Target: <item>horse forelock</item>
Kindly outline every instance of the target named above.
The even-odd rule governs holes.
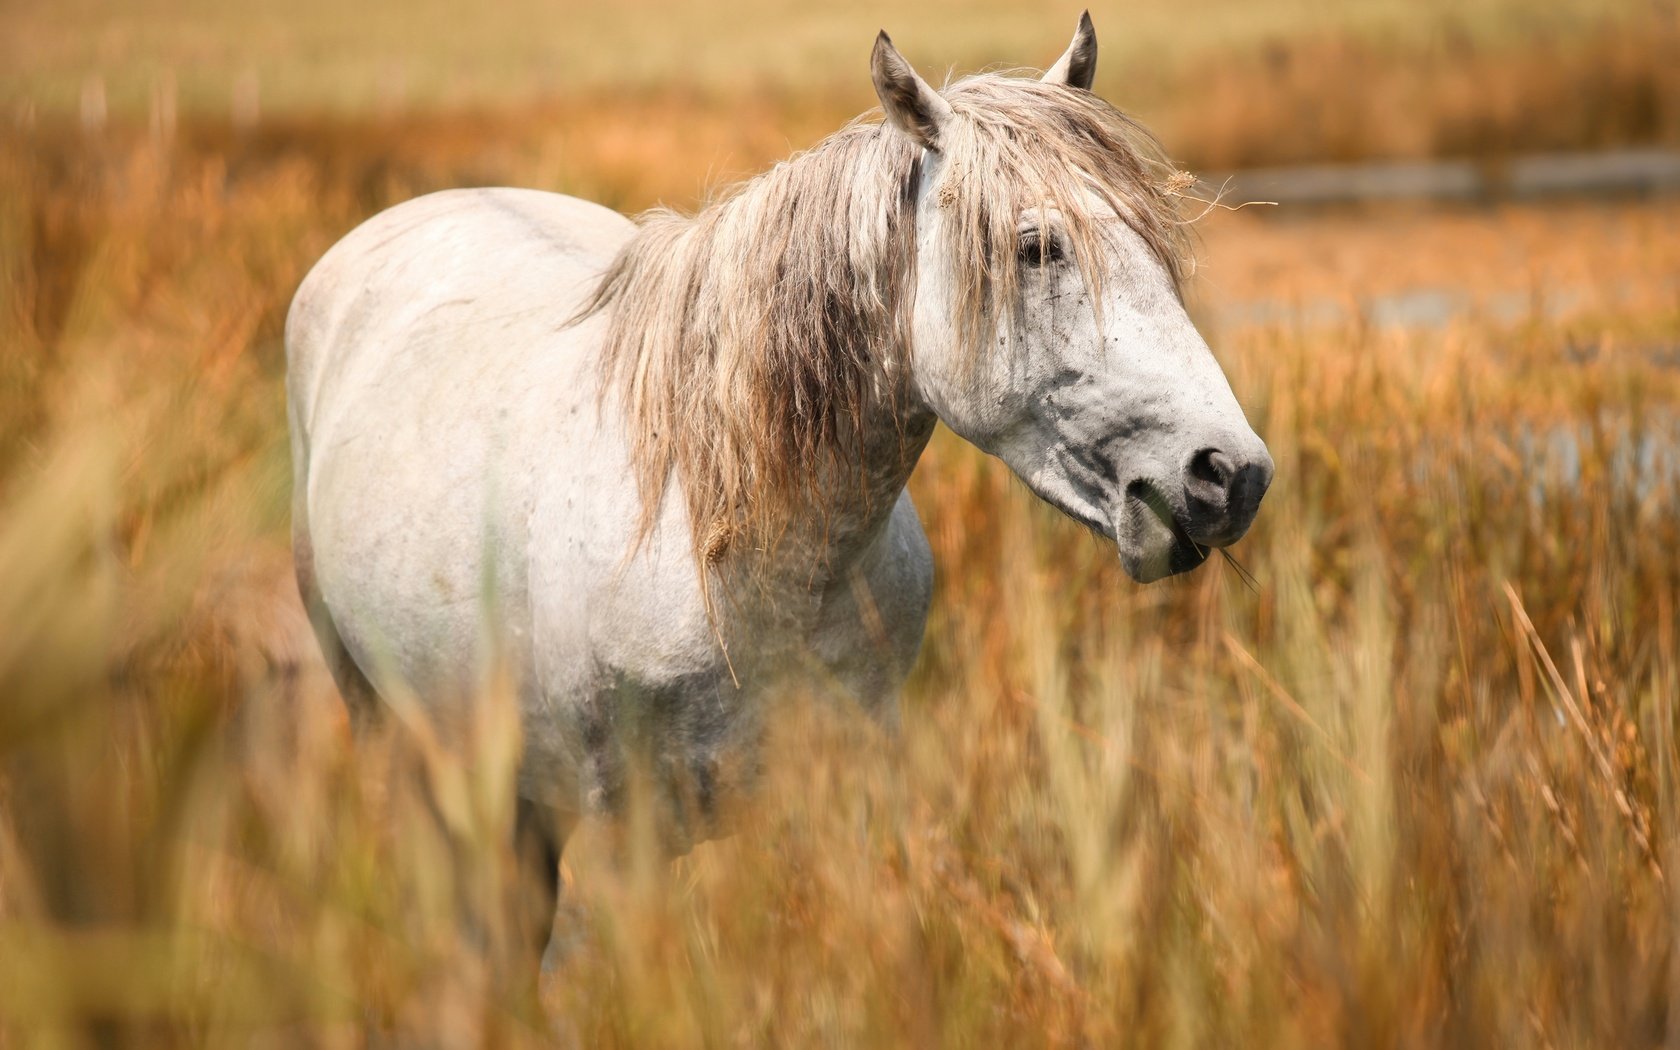
[[[661,207],[638,218],[639,229],[604,275],[583,313],[608,312],[602,356],[602,398],[620,397],[642,508],[636,543],[651,535],[673,476],[686,502],[694,552],[703,565],[718,560],[744,538],[756,547],[773,543],[797,514],[827,515],[863,494],[866,417],[906,394],[915,278],[915,219],[920,150],[892,128],[861,120],[743,185],[690,218]],[[937,201],[954,254],[956,323],[971,353],[990,352],[998,320],[1017,290],[1018,215],[1024,207],[1054,207],[1064,218],[1074,259],[1097,294],[1104,277],[1099,216],[1090,209],[1091,195],[1140,234],[1177,284],[1188,269],[1187,236],[1167,177],[1172,172],[1147,130],[1089,92],[987,73],[958,82],[944,92],[958,118],[941,130],[940,153],[946,167]]]

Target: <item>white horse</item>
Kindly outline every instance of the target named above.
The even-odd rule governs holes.
[[[630,784],[651,789],[672,851],[717,832],[724,804],[750,780],[763,709],[794,680],[837,682],[884,723],[896,721],[896,694],[918,653],[931,592],[932,558],[905,484],[937,421],[1003,461],[1043,498],[1116,544],[1123,567],[1140,582],[1187,570],[1245,533],[1274,471],[1271,461],[1182,305],[1183,227],[1154,142],[1139,126],[1090,92],[1097,44],[1087,15],[1068,50],[1041,80],[986,74],[934,91],[880,34],[870,67],[886,121],[855,123],[690,218],[659,210],[636,222],[574,197],[516,189],[461,190],[426,196],[377,215],[333,247],[301,284],[286,326],[297,575],[327,658],[358,723],[396,686],[441,714],[470,704],[487,659],[501,662],[518,680],[524,745],[519,781],[521,835],[539,847],[551,894],[565,837],[579,816],[621,813]]]

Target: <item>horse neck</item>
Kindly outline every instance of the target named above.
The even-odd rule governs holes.
[[[866,421],[862,438],[862,482],[859,486],[861,500],[856,512],[859,533],[868,535],[885,522],[929,441],[937,421],[931,410],[911,395],[903,395],[892,400]]]
[[[896,505],[938,421],[931,409],[911,395],[885,396],[873,398],[857,429],[850,466],[825,469],[815,482],[832,495],[825,510],[815,509],[788,522],[787,531],[773,542],[732,559],[737,570],[762,582],[774,578],[799,591],[820,592],[835,581],[843,579],[884,533]]]

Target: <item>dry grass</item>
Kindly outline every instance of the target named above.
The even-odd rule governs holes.
[[[287,113],[387,111],[473,105],[503,107],[558,93],[634,87],[837,96],[854,112],[871,97],[865,72],[869,47],[877,30],[886,27],[930,76],[944,69],[1048,63],[1066,46],[1084,0],[1022,4],[999,0],[929,0],[913,5],[873,0],[817,7],[781,0],[490,1],[469,11],[448,0],[371,0],[351,6],[329,0],[129,0],[13,0],[0,9],[0,107],[31,103],[45,112],[78,112],[90,78],[102,80],[110,110],[143,115],[158,93],[176,95],[183,112],[225,115],[234,104]],[[1103,46],[1099,88],[1127,99],[1187,70],[1216,68],[1239,55],[1288,52],[1294,41],[1319,37],[1361,42],[1389,58],[1449,48],[1460,64],[1482,53],[1535,44],[1567,51],[1583,37],[1609,28],[1639,42],[1650,25],[1674,18],[1671,0],[1336,0],[1184,0],[1174,5],[1098,5],[1094,12]]]
[[[725,34],[715,5],[644,0],[638,5],[557,5],[544,0],[507,0],[464,20],[456,5],[367,2],[350,12],[327,0],[265,0],[233,5],[196,0],[144,0],[116,10],[85,0],[21,0],[0,10],[0,121],[24,128],[67,121],[236,124],[274,139],[319,139],[325,125],[343,135],[419,136],[433,157],[440,138],[483,137],[563,156],[574,148],[596,157],[609,147],[648,161],[681,193],[693,192],[693,163],[669,164],[673,137],[704,145],[717,177],[745,171],[818,139],[875,102],[866,73],[867,47],[885,24],[925,74],[1049,63],[1065,46],[1080,7],[941,0],[907,9],[863,4],[823,16],[781,0],[729,0]],[[1194,0],[1097,16],[1103,56],[1096,89],[1142,119],[1197,170],[1309,161],[1461,156],[1496,159],[1516,152],[1680,143],[1680,10],[1672,0],[1561,0],[1541,6],[1519,0],[1361,0],[1329,6],[1304,0]],[[638,195],[650,177],[638,169],[580,166],[614,193]],[[718,149],[745,136],[764,138],[745,157]]]
[[[1471,157],[1494,159],[1521,153],[1651,144],[1680,145],[1680,66],[1671,57],[1680,52],[1680,14],[1653,5],[1634,26],[1557,32],[1490,46],[1467,34],[1447,32],[1425,44],[1397,48],[1390,42],[1320,32],[1218,57],[1158,98],[1139,99],[1151,123],[1190,152],[1186,159],[1207,168],[1398,158]]]
[[[1671,239],[1627,232],[1674,227],[1671,203],[1616,208],[1266,221],[1244,214],[1206,227],[1217,294],[1353,295],[1400,277],[1380,259],[1432,252],[1447,283],[1474,280],[1505,237],[1526,246],[1513,267],[1543,294],[1573,287],[1570,258],[1602,260],[1565,322],[1542,309],[1515,325],[1468,320],[1420,333],[1366,323],[1225,325],[1219,351],[1280,468],[1258,525],[1236,553],[1260,580],[1256,594],[1221,564],[1149,589],[1125,582],[1112,554],[1026,495],[1001,467],[942,435],[914,483],[940,566],[935,614],[896,743],[843,715],[789,705],[762,802],[743,832],[662,873],[588,832],[567,860],[585,933],[573,963],[542,991],[555,1028],[584,1045],[1647,1045],[1673,1041],[1680,1021],[1675,700],[1680,697],[1679,317]],[[557,186],[631,206],[694,193],[704,159],[725,151],[747,168],[828,119],[816,109],[652,121],[615,131],[623,112],[529,140],[490,120],[229,133],[187,126],[175,140],[14,130],[0,151],[0,1042],[21,1047],[120,1043],[361,1044],[366,1027],[439,1043],[541,1043],[549,1030],[500,978],[516,884],[500,828],[512,729],[494,701],[462,761],[405,728],[354,752],[289,588],[279,319],[303,268],[363,214],[428,187],[481,180]]]

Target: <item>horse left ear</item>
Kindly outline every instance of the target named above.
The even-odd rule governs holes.
[[[1097,55],[1097,43],[1093,25],[1088,10],[1082,14],[1070,46],[1041,79],[1044,83],[1063,84],[1086,90],[1090,89],[1094,80]]]
[[[938,151],[941,128],[951,119],[952,109],[948,102],[921,78],[896,50],[884,30],[878,35],[871,57],[871,75],[877,94],[889,123],[926,149]]]

